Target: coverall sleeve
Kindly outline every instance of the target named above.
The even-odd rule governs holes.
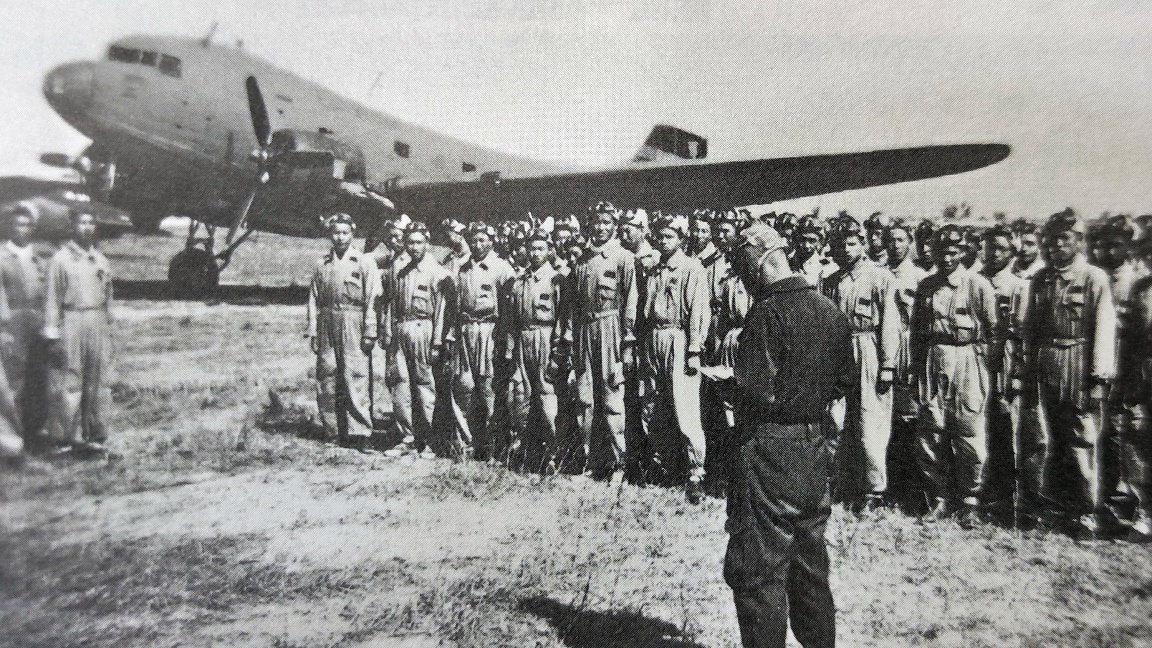
[[[881,370],[894,370],[897,364],[900,342],[901,317],[896,302],[896,294],[894,277],[886,271],[876,287],[877,292],[874,297],[880,306],[880,315],[881,319],[879,335],[880,366]]]
[[[378,322],[378,337],[386,346],[391,340],[392,326],[391,321],[392,317],[393,299],[396,289],[395,273],[390,265],[382,274],[381,285],[380,307],[377,312]]]
[[[622,307],[621,318],[622,346],[630,345],[636,341],[635,328],[637,318],[638,292],[636,269],[636,264],[632,257],[625,257],[623,261],[618,264],[618,273],[620,277],[619,285],[622,292]]]
[[[434,298],[433,311],[433,331],[431,344],[433,348],[441,346],[445,336],[445,326],[448,315],[448,306],[455,298],[455,282],[452,276],[443,271],[439,275]]]
[[[1116,346],[1117,322],[1111,287],[1106,277],[1102,281],[1099,276],[1089,275],[1095,313],[1094,322],[1093,356],[1091,372],[1092,377],[1099,380],[1110,380],[1116,376]]]
[[[712,294],[708,273],[696,267],[690,272],[685,287],[685,303],[688,312],[687,331],[687,346],[686,350],[688,354],[698,354],[702,352],[705,342],[708,338],[708,333],[711,320],[711,310],[710,306]]]
[[[308,337],[315,337],[317,333],[318,297],[319,287],[319,272],[315,271],[310,284],[306,311],[305,334]]]
[[[378,335],[377,326],[378,318],[377,309],[381,292],[381,282],[378,268],[373,260],[365,255],[362,265],[362,274],[364,301],[365,302],[363,318],[363,338],[373,339]]]
[[[50,265],[45,295],[45,304],[43,338],[50,340],[60,339],[63,316],[63,298],[67,291],[68,281],[67,273],[60,260],[54,257]]]
[[[979,305],[981,324],[984,328],[985,342],[989,339],[996,330],[999,318],[995,291],[990,282],[982,278],[975,284],[977,288],[974,302]]]

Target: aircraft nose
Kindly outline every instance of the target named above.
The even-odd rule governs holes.
[[[58,109],[81,108],[87,106],[92,100],[94,84],[94,73],[92,64],[87,62],[74,62],[61,65],[53,69],[45,76],[43,90],[45,97],[52,106]]]

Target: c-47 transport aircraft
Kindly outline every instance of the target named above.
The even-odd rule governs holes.
[[[775,159],[707,162],[707,139],[671,126],[657,125],[632,159],[613,166],[589,169],[530,159],[486,148],[401,120],[341,96],[239,49],[191,38],[136,35],[112,43],[101,60],[66,63],[48,72],[42,89],[49,103],[66,121],[93,141],[76,159],[49,153],[42,160],[79,170],[92,198],[125,209],[138,227],[153,228],[165,215],[182,214],[206,225],[230,228],[228,248],[218,253],[190,244],[170,264],[169,280],[190,290],[211,287],[236,247],[254,230],[308,237],[322,235],[319,216],[334,209],[349,212],[362,232],[372,236],[393,213],[402,211],[418,219],[455,218],[462,221],[524,214],[555,215],[574,213],[601,199],[623,207],[687,212],[697,208],[729,208],[961,173],[998,162],[1010,153],[1004,144],[965,144]]]

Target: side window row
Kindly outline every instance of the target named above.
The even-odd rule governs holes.
[[[135,64],[139,64],[151,67],[157,67],[161,73],[177,78],[182,77],[182,61],[177,57],[152,51],[145,51],[113,45],[109,48],[108,59],[112,61]]]

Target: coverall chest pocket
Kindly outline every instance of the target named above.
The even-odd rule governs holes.
[[[417,285],[413,292],[411,300],[411,307],[414,315],[427,316],[431,314],[431,303],[430,290],[427,285]]]
[[[1012,305],[1012,298],[1008,295],[998,295],[997,299],[998,315],[1001,320],[1005,322],[1009,321],[1011,315]]]
[[[350,277],[345,278],[343,287],[344,297],[348,302],[357,303],[362,303],[364,298],[364,293],[362,281],[359,272],[355,272]]]
[[[962,342],[970,342],[974,340],[975,336],[975,321],[969,310],[966,306],[961,306],[956,308],[954,316],[952,318],[952,324],[955,329],[957,339]]]
[[[873,323],[873,299],[870,297],[857,297],[854,309],[854,315],[861,325],[868,325]]]
[[[1077,321],[1083,319],[1085,304],[1085,296],[1082,286],[1072,286],[1066,299],[1064,305],[1070,320]]]
[[[494,289],[492,284],[486,283],[480,285],[475,295],[475,307],[478,312],[485,313],[494,311],[496,306],[496,301]]]
[[[552,316],[554,309],[553,301],[551,293],[541,293],[535,298],[534,307],[536,314],[542,317]]]
[[[608,271],[601,275],[597,281],[597,292],[598,308],[604,309],[615,305],[617,294],[618,284],[618,280],[614,271]]]

